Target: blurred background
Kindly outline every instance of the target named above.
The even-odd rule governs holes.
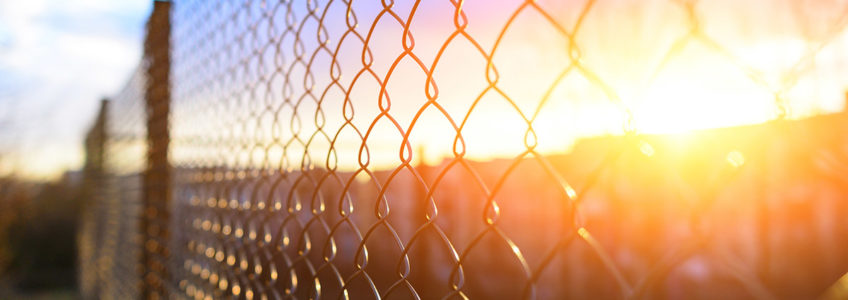
[[[298,298],[345,294],[355,299],[463,296],[475,299],[542,298],[791,299],[846,296],[848,259],[842,250],[848,247],[848,134],[848,1],[753,0],[423,1],[75,1],[0,1],[0,298],[210,298],[294,295]]]
[[[99,108],[99,99],[120,88],[141,56],[141,44],[146,20],[152,8],[151,1],[79,1],[74,3],[48,0],[44,1],[0,1],[0,208],[0,298],[76,298],[76,231],[79,220],[81,172],[84,155],[82,140]]]

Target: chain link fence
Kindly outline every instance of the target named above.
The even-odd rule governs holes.
[[[844,219],[848,163],[848,118],[841,112],[848,76],[845,55],[848,3],[785,1],[344,1],[194,1],[156,2],[148,26],[144,59],[124,90],[106,102],[87,139],[86,189],[89,193],[80,234],[81,288],[86,298],[392,299],[735,298],[780,299],[844,296],[848,221]]]

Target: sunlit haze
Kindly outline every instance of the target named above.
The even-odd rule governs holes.
[[[491,67],[471,41],[461,35],[450,36],[455,31],[453,9],[449,1],[428,3],[417,8],[409,31],[414,37],[414,57],[402,54],[402,30],[387,20],[374,25],[369,46],[374,59],[371,68],[386,84],[391,103],[390,115],[408,135],[413,149],[401,148],[403,136],[387,118],[380,118],[378,102],[388,103],[378,92],[380,87],[369,75],[358,77],[349,95],[356,114],[351,123],[361,130],[373,127],[367,143],[372,168],[394,167],[400,159],[398,150],[423,152],[425,162],[436,163],[456,152],[475,160],[518,156],[530,147],[543,154],[566,153],[580,137],[625,133],[679,133],[693,130],[761,123],[780,118],[796,119],[843,110],[848,77],[844,52],[848,38],[845,33],[846,7],[833,1],[800,6],[796,1],[705,1],[696,5],[697,15],[688,16],[686,2],[658,1],[538,1],[541,11],[519,1],[469,1],[462,3],[468,24],[465,30],[492,60]],[[197,126],[213,115],[196,114],[188,103],[227,99],[212,91],[194,92],[205,82],[194,80],[194,69],[185,69],[197,63],[177,38],[176,108],[174,161],[203,160],[203,153],[181,146],[181,136],[194,137],[210,125]],[[302,115],[276,130],[269,118],[228,130],[233,137],[254,138],[269,151],[257,157],[242,151],[234,161],[238,165],[299,166],[299,159],[283,162],[282,149],[271,144],[275,132],[288,140],[294,131],[305,133],[317,130],[312,114],[318,110],[313,100],[289,99]],[[345,95],[331,83],[331,74],[312,71],[308,84],[325,92],[320,109],[324,128],[341,128]],[[361,65],[358,45],[348,36],[338,56],[316,51],[310,63],[313,69],[325,69],[333,62],[339,64],[340,81],[346,89]],[[341,130],[334,147],[341,168],[355,169],[362,140],[351,131]],[[250,95],[281,104],[284,94],[318,98],[319,91],[308,91],[298,81],[286,88],[281,77],[268,79],[269,91]],[[310,144],[311,164],[323,167],[329,145],[320,138]],[[329,34],[329,46],[334,50],[346,24],[330,17],[324,27]],[[362,2],[359,21],[372,19],[380,7]],[[250,78],[234,77],[224,90],[237,94]],[[249,118],[251,105],[234,107],[232,120]],[[427,84],[427,74],[414,60],[433,70],[432,83]],[[318,46],[315,38],[300,41],[307,50]],[[567,37],[578,20],[583,20],[572,42]],[[411,3],[396,3],[395,11],[409,11]],[[273,70],[276,59],[264,58],[265,70]],[[456,131],[451,123],[461,127],[462,139],[455,144]],[[445,111],[433,105],[425,106],[429,94]],[[288,153],[302,152],[302,145],[292,144]],[[487,88],[489,80],[495,80],[497,89]],[[292,112],[286,103],[283,113]],[[304,73],[296,63],[293,70]],[[215,67],[208,71],[225,72]],[[370,23],[358,24],[367,29]]]
[[[585,1],[538,1],[552,19],[545,18],[531,6],[524,6],[503,34],[492,56],[501,93],[486,89],[487,63],[466,39],[456,37],[440,57],[433,78],[438,87],[438,101],[458,126],[467,115],[467,125],[462,129],[468,158],[479,159],[514,156],[525,150],[526,139],[532,139],[541,153],[565,153],[578,137],[623,133],[627,127],[641,133],[678,133],[691,130],[760,123],[783,116],[794,119],[842,110],[848,78],[848,67],[843,54],[846,49],[845,8],[830,0],[802,6],[798,1],[707,1],[697,4],[699,24],[692,24],[683,1],[596,1],[589,10],[572,44],[560,30],[570,31],[585,6]],[[80,18],[63,17],[79,9],[58,3],[4,3],[4,56],[4,111],[13,129],[10,134],[23,146],[9,147],[2,168],[6,173],[11,169],[29,177],[55,176],[63,170],[81,165],[81,134],[101,96],[107,95],[129,76],[139,49],[142,20],[149,5],[109,5],[95,1],[89,4],[105,16],[113,16],[120,25],[82,23]],[[449,1],[420,7],[410,30],[416,38],[415,53],[428,68],[454,27]],[[469,33],[486,52],[491,52],[503,28],[521,3],[517,1],[465,1]],[[426,99],[425,74],[407,58],[397,66],[387,86],[389,93],[408,92],[402,99],[393,99],[392,114],[406,128]],[[429,125],[413,129],[409,137],[415,149],[422,147],[426,159],[433,163],[453,153],[455,129],[432,105],[422,113],[418,122]],[[369,148],[384,155],[372,155],[376,165],[390,166],[396,161],[400,138],[388,124],[377,124]],[[374,68],[382,75],[401,51],[398,28],[385,27],[396,35],[376,36],[371,42],[375,57]],[[373,83],[363,82],[350,96],[374,103],[378,95],[365,87]],[[359,56],[338,57],[342,70],[358,67]],[[356,153],[360,144],[355,138],[344,143],[344,136],[336,148]],[[360,115],[376,116],[377,105],[358,107]],[[177,127],[202,121],[187,117],[176,121]],[[527,137],[527,121],[531,119],[536,138]],[[90,79],[72,89],[66,87],[80,77]],[[579,53],[579,66],[573,65],[568,53]],[[340,121],[338,107],[325,110]],[[473,113],[467,114],[470,105],[479,97]],[[327,30],[331,31],[344,23],[330,23]],[[360,126],[367,126],[370,118],[360,118]],[[73,24],[81,31],[62,31]],[[315,77],[319,85],[330,77]],[[176,152],[175,158],[193,154]],[[701,31],[690,35],[695,26]]]

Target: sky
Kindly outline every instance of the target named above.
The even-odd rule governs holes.
[[[80,168],[83,160],[82,137],[91,124],[101,98],[109,95],[121,87],[139,61],[144,23],[151,9],[151,1],[141,0],[114,1],[108,0],[83,0],[77,1],[43,0],[12,1],[1,0],[0,5],[0,156],[0,175],[13,171],[25,177],[57,176],[56,170]]]
[[[692,25],[684,7],[674,0],[599,0],[587,15],[575,40],[581,51],[581,63],[616,93],[613,99],[584,73],[575,71],[557,81],[557,74],[569,66],[569,41],[535,10],[524,9],[506,31],[492,59],[500,75],[498,86],[515,101],[515,108],[495,93],[487,93],[471,114],[463,131],[469,158],[482,159],[513,156],[527,149],[526,123],[518,117],[517,111],[529,116],[544,102],[534,123],[539,150],[545,154],[566,151],[578,137],[622,132],[622,107],[631,110],[638,133],[662,133],[759,123],[775,118],[775,93],[785,98],[792,119],[843,110],[848,86],[848,36],[845,31],[848,0],[797,1],[793,0],[702,0],[696,7],[697,20],[708,41],[684,38]],[[52,0],[0,1],[0,156],[0,174],[13,170],[28,178],[55,177],[63,170],[80,168],[83,161],[82,139],[94,117],[100,99],[119,92],[139,62],[144,20],[150,14],[151,1],[84,0],[71,2]],[[213,68],[240,63],[239,59],[209,66],[204,59],[249,54],[225,52],[233,44],[221,44],[223,39],[204,40],[202,49],[193,47],[215,21],[194,6],[216,7],[201,1],[176,10],[174,34],[174,114],[172,123],[178,148],[181,133],[216,134],[234,124],[210,122],[219,116],[191,110],[197,107],[223,107],[234,103],[202,85],[220,70]],[[454,120],[462,120],[472,102],[486,86],[486,63],[468,42],[459,40],[448,47],[433,75],[439,86],[439,101]],[[416,35],[415,53],[429,66],[453,28],[453,7],[445,1],[422,1],[410,29]],[[468,1],[462,5],[469,18],[468,33],[490,52],[511,14],[522,5],[523,0]],[[399,64],[386,88],[397,99],[391,113],[405,128],[426,99],[425,75],[408,58]],[[442,115],[429,108],[410,135],[413,144],[426,146],[428,160],[435,161],[452,154],[454,132]],[[374,68],[382,77],[402,49],[400,26],[383,20],[376,26],[372,49],[375,55]],[[386,122],[377,125],[370,143],[376,158],[386,158],[389,167],[398,159],[399,135]],[[358,100],[356,126],[365,129],[378,113],[375,83],[364,81],[350,95]],[[573,25],[586,1],[540,0],[535,2],[565,28]],[[338,57],[345,83],[360,67],[358,47]],[[341,125],[341,98],[334,93],[321,108],[328,116],[328,128]],[[369,26],[380,5],[360,0],[356,4],[362,30]],[[336,19],[327,22],[331,43],[343,32],[344,10],[335,5]],[[354,163],[360,139],[351,133],[348,154],[354,155],[344,161]],[[281,82],[268,82],[274,103],[281,101]],[[405,18],[413,1],[398,1],[394,9]],[[330,72],[316,72],[317,87],[328,84]],[[197,160],[196,153],[176,150],[175,159]],[[329,55],[318,55],[315,66],[329,65]],[[309,5],[305,2],[293,2],[300,17]],[[312,49],[317,41],[304,33],[305,47]],[[747,75],[747,67],[762,75],[761,83]],[[227,80],[224,88],[237,90],[245,85]],[[190,68],[198,63],[208,68],[204,75]],[[305,118],[303,131],[314,130],[314,123]],[[268,136],[273,130],[259,126],[255,129]],[[226,37],[237,27],[214,34]],[[227,119],[237,119],[237,110],[228,112]],[[283,25],[283,9],[274,16]],[[295,52],[283,45],[282,56]],[[550,100],[540,101],[551,86]],[[300,108],[302,113],[310,110],[308,101]],[[711,48],[710,41],[719,44],[723,49]],[[275,59],[267,58],[268,71]],[[297,84],[293,94],[303,93]],[[250,2],[259,9],[263,2]],[[268,145],[268,138],[256,142]],[[259,97],[245,92],[244,97]]]

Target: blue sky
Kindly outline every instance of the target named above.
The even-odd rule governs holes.
[[[12,171],[27,177],[55,176],[56,169],[79,168],[83,157],[81,141],[95,114],[101,98],[117,91],[124,83],[139,61],[144,22],[150,11],[152,1],[140,0],[110,1],[104,0],[61,1],[57,0],[36,0],[18,1],[0,0],[0,174]]]

